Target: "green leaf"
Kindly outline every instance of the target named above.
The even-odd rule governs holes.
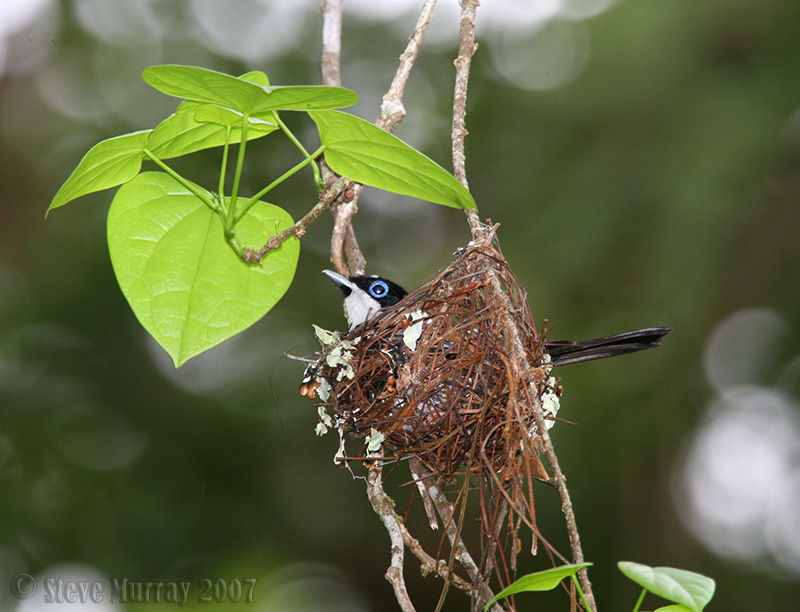
[[[161,65],[147,68],[142,73],[144,80],[153,87],[165,94],[194,101],[212,103],[242,112],[249,112],[257,99],[263,98],[266,94],[262,86],[255,83],[218,72],[193,66],[171,65]]]
[[[681,604],[696,612],[702,611],[712,598],[715,590],[715,581],[703,575],[684,570],[666,567],[651,567],[646,565],[630,562],[619,562],[618,567],[623,574],[636,583],[655,594],[676,603]]]
[[[48,207],[48,212],[84,195],[123,184],[137,175],[141,167],[145,145],[151,130],[147,130],[110,138],[100,142],[90,149],[56,194]]]
[[[253,113],[269,111],[296,111],[325,110],[349,107],[358,102],[358,95],[353,91],[339,87],[313,86],[276,86],[266,88],[269,98],[262,103],[259,99],[259,104],[253,108]]]
[[[227,108],[209,104],[202,104],[194,114],[194,118],[197,122],[204,123],[211,123],[226,127],[237,127],[241,126],[244,115],[236,111]],[[259,116],[252,115],[247,118],[249,124],[248,131],[253,128],[274,130],[278,127],[276,123],[268,119],[264,119]],[[271,118],[272,113],[268,113],[267,117]]]
[[[278,302],[291,283],[299,256],[299,240],[290,237],[278,250],[268,252],[261,267],[245,264],[234,252],[224,238],[222,221],[219,216],[172,177],[159,171],[141,174],[120,189],[113,201],[108,215],[108,242],[113,268],[122,291],[139,321],[172,358],[176,367],[247,328],[258,320]],[[236,226],[236,236],[244,244],[261,246],[272,235],[290,226],[293,220],[284,210],[259,201]]]
[[[543,591],[551,590],[557,587],[560,583],[564,579],[574,575],[583,568],[591,566],[593,563],[583,563],[579,564],[570,564],[526,575],[518,579],[513,583],[498,593],[490,600],[485,604],[484,611],[489,609],[493,603],[502,598],[522,592]]]
[[[268,77],[264,72],[258,71],[251,71],[243,74],[238,78],[255,83],[262,86],[269,87],[270,83]]]
[[[693,612],[691,608],[685,606],[680,604],[673,604],[675,605],[670,605],[658,608],[653,612]]]
[[[306,86],[274,87],[262,84],[266,77],[263,73],[248,73],[240,78],[214,71],[192,66],[164,65],[149,67],[143,71],[144,81],[165,94],[189,100],[214,104],[248,114],[280,110],[303,110],[339,108],[353,105],[359,97],[352,91],[340,87]]]
[[[179,105],[174,114],[163,121],[153,130],[147,142],[147,148],[155,156],[163,160],[210,148],[224,145],[227,126],[238,116],[238,124],[231,129],[230,142],[235,143],[241,141],[241,115],[231,110],[214,105],[190,101],[185,101]],[[256,117],[250,117],[248,129],[248,141],[262,137],[276,130],[276,126]],[[199,113],[201,121],[197,118]]]
[[[448,172],[429,158],[383,130],[364,120],[346,113],[331,110],[308,112],[319,128],[321,141],[326,146],[325,160],[334,171],[357,182],[400,194],[418,198],[456,208],[476,208],[475,201],[467,189]]]

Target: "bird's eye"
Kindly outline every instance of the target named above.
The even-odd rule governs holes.
[[[382,298],[386,296],[388,292],[388,287],[387,283],[381,280],[375,280],[370,284],[369,288],[369,292],[374,298],[378,299]]]

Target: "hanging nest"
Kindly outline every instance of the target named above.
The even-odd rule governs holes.
[[[317,332],[324,347],[315,371],[319,397],[325,401],[320,412],[323,422],[331,423],[355,437],[368,439],[363,456],[383,445],[384,455],[400,459],[416,456],[429,470],[448,481],[458,474],[499,478],[506,484],[522,475],[547,480],[547,476],[537,458],[540,445],[531,403],[542,402],[547,426],[553,424],[558,404],[555,380],[549,376],[549,358],[545,355],[543,336],[536,330],[524,291],[499,251],[489,246],[469,246],[458,253],[454,263],[394,306],[342,337]]]

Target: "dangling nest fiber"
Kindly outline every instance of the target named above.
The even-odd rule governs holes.
[[[558,402],[544,351],[543,336],[536,331],[525,293],[500,253],[489,246],[470,246],[459,252],[454,263],[394,306],[383,310],[377,317],[324,348],[317,375],[331,386],[326,408],[338,426],[358,438],[379,435],[386,455],[401,459],[414,455],[427,467],[447,481],[461,473],[469,477],[484,474],[507,483],[523,475],[547,479],[536,457],[539,446],[531,403],[542,400],[548,425],[553,424]],[[520,357],[524,354],[527,371],[520,371]],[[535,387],[537,398],[529,392]]]

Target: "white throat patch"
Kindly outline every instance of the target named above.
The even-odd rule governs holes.
[[[380,311],[381,307],[380,303],[362,290],[355,288],[344,300],[344,312],[347,320],[350,326],[350,332],[354,329],[371,318]]]

